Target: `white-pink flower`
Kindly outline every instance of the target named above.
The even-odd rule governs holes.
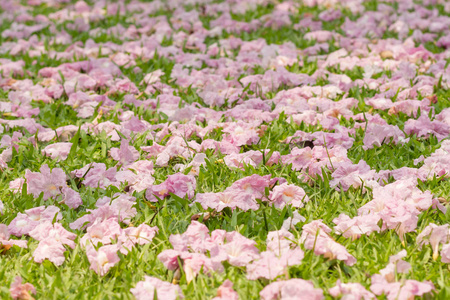
[[[60,142],[58,143],[50,144],[43,149],[42,152],[44,155],[49,156],[54,160],[58,160],[59,161],[68,159],[67,158],[69,153],[72,146],[72,143],[68,142]]]
[[[336,285],[328,290],[331,296],[345,300],[365,300],[374,299],[376,296],[364,288],[361,284],[357,283],[343,283],[339,280],[337,280]]]
[[[119,241],[121,244],[120,253],[127,254],[129,250],[130,250],[136,245],[142,245],[146,244],[151,243],[153,239],[158,231],[158,226],[151,227],[146,224],[142,224],[137,227],[129,227],[123,230],[122,233],[119,237]]]
[[[329,234],[332,230],[320,220],[315,220],[303,226],[302,230],[302,234],[300,238],[300,242],[304,243],[304,246],[306,249],[313,250],[316,255],[322,255],[327,258],[332,259],[336,259],[344,261],[348,265],[352,265],[356,263],[356,258],[350,254],[348,252],[345,247],[335,241]]]
[[[283,183],[283,184],[274,187],[269,196],[269,202],[273,204],[277,208],[282,208],[286,205],[292,205],[292,207],[300,208],[304,206],[304,203],[308,202],[309,199],[305,192],[302,188],[292,184]]]
[[[175,300],[184,298],[181,288],[177,285],[172,284],[168,282],[163,281],[155,277],[145,276],[144,280],[137,283],[135,288],[130,289],[131,292],[137,300],[147,300],[151,299],[166,300]],[[153,297],[156,295],[156,298]]]
[[[117,245],[108,245],[100,247],[97,251],[92,245],[86,247],[86,252],[88,259],[90,263],[90,269],[95,271],[98,275],[103,276],[110,270],[110,268],[117,264],[120,260],[119,256],[116,254],[119,249]]]
[[[15,245],[22,248],[27,248],[27,241],[25,240],[14,240],[10,239],[10,234],[8,228],[5,224],[0,224],[0,250],[6,250],[10,249],[13,245]]]
[[[234,290],[233,289],[233,283],[229,280],[228,279],[224,281],[224,283],[218,288],[217,293],[217,297],[216,297],[211,300],[237,300],[240,298],[239,297],[238,293]]]
[[[439,226],[431,222],[416,238],[416,242],[421,246],[425,244],[430,244],[432,248],[433,252],[433,260],[437,260],[439,253],[439,245],[440,243],[444,244],[448,242],[450,238],[450,231],[449,226],[450,225],[446,224]]]
[[[301,279],[291,279],[286,281],[280,281],[274,282],[266,286],[260,293],[261,299],[264,300],[288,300],[292,299],[305,300],[320,300],[324,298],[322,290],[315,288],[313,284],[309,281]]]
[[[13,299],[25,300],[29,300],[34,299],[29,293],[33,294],[37,293],[35,288],[31,283],[27,283],[23,284],[22,282],[23,280],[21,276],[16,276],[14,282],[11,284],[10,289],[10,294]]]

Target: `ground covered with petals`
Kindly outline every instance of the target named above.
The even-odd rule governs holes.
[[[438,0],[344,0],[164,0],[145,1],[0,0],[0,299],[365,299],[450,299],[450,254],[450,138],[450,3]]]

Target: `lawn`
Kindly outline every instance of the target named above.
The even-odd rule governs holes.
[[[450,180],[450,4],[444,1],[310,0],[169,0],[139,1],[1,0],[0,13],[0,299],[305,299],[448,299],[450,295]]]

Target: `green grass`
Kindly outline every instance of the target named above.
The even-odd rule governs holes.
[[[41,264],[34,263],[32,254],[39,242],[27,236],[29,249],[14,247],[0,255],[0,299],[9,299],[9,286],[17,274],[37,288],[36,299],[133,299],[130,290],[147,275],[171,282],[175,275],[156,258],[161,251],[172,248],[169,239],[170,235],[184,232],[195,214],[212,212],[173,195],[149,206],[143,192],[135,193],[137,214],[131,221],[135,226],[144,223],[160,228],[151,244],[136,247],[126,256],[119,254],[121,260],[103,277],[90,270],[85,251],[78,243],[85,231],[75,231],[77,246],[74,250],[67,248],[65,263],[58,268],[48,261]],[[331,235],[357,258],[357,263],[350,267],[339,261],[317,256],[310,250],[305,250],[305,257],[300,265],[289,268],[286,277],[308,279],[323,290],[326,297],[331,298],[327,291],[339,280],[343,282],[358,282],[369,289],[371,276],[386,266],[391,256],[406,248],[408,255],[405,260],[412,264],[412,270],[407,274],[397,274],[397,279],[431,280],[437,288],[431,298],[448,299],[450,290],[447,279],[450,275],[448,264],[433,260],[430,246],[418,248],[415,237],[431,222],[441,225],[450,223],[450,212],[444,214],[432,208],[420,214],[417,232],[407,233],[405,246],[393,230],[372,234],[353,241],[336,234]],[[75,180],[68,180],[68,184],[80,193],[84,204],[75,210],[58,203],[58,198],[45,201],[25,192],[14,194],[9,190],[9,182],[24,175],[26,169],[37,172],[42,164],[47,164],[52,168],[62,168],[67,174],[92,162],[103,162],[109,168],[117,165],[107,152],[112,148],[120,146],[120,142],[112,141],[104,132],[97,135],[82,130],[71,141],[77,147],[67,160],[58,162],[42,155],[42,148],[61,140],[56,139],[35,145],[28,139],[34,137],[23,128],[7,129],[0,135],[11,135],[15,131],[23,132],[25,137],[20,141],[18,151],[14,151],[8,168],[0,172],[0,198],[5,206],[0,222],[7,225],[20,212],[41,205],[55,205],[60,207],[63,217],[60,222],[66,228],[89,209],[94,209],[98,198],[126,192],[126,182],[118,187],[109,186],[105,189],[86,187]],[[332,171],[324,168],[322,176],[307,184],[299,179],[300,172],[280,163],[270,166],[246,167],[242,170],[229,168],[222,162],[225,155],[208,150],[206,154],[210,162],[199,170],[196,193],[223,191],[236,180],[255,174],[286,178],[288,182],[303,187],[310,200],[299,212],[307,220],[296,225],[294,234],[298,239],[303,225],[317,219],[332,227],[332,220],[342,213],[356,217],[358,208],[372,199],[371,190],[350,188],[346,193],[329,187]],[[426,139],[410,136],[409,142],[397,145],[390,143],[364,151],[363,146],[364,130],[356,129],[354,145],[348,151],[348,157],[355,163],[363,160],[376,171],[397,169],[403,167],[416,167],[412,161],[422,155],[429,156],[442,145],[433,137]],[[276,209],[263,202],[257,211],[225,210],[207,219],[199,218],[210,230],[221,229],[238,232],[255,241],[261,251],[265,250],[267,233],[279,229],[286,218],[293,215],[294,208]],[[182,272],[179,284],[186,299],[212,299],[225,279],[230,279],[242,299],[258,299],[259,292],[270,282],[262,279],[253,281],[247,279],[245,267],[235,267],[225,264],[225,272],[208,274],[201,272],[190,284]],[[133,67],[121,67],[122,73],[142,90],[139,84],[147,73],[160,69],[165,73],[161,81],[175,88],[175,94],[182,98],[180,106],[195,103],[207,107],[198,94],[199,90],[193,87],[181,88],[172,81],[170,75],[176,62],[174,57],[163,58],[157,53],[149,60],[136,57],[136,66],[142,69],[142,73],[136,73]],[[320,131],[323,127],[293,123],[283,112],[271,123],[263,123],[267,128],[259,143],[242,148],[246,150],[271,149],[285,155],[290,153],[289,145],[280,142],[300,130],[309,132]],[[233,35],[247,41],[263,38],[269,44],[282,44],[290,41],[301,50],[317,43],[303,39],[307,31],[285,27],[278,30],[262,27],[254,31],[232,34],[225,31],[218,37],[207,37],[204,42],[207,46]],[[41,125],[51,129],[71,124],[78,126],[91,122],[98,116],[98,110],[91,118],[79,119],[75,110],[66,104],[66,94],[52,103],[32,102],[40,111],[35,120]],[[16,80],[31,79],[35,84],[41,82],[38,72],[42,67],[56,67],[63,63],[90,59],[76,56],[72,61],[56,59],[44,53],[33,58],[28,52],[14,56],[2,51],[0,57],[25,62],[25,76],[15,76]],[[97,117],[98,122],[110,121],[118,123],[123,110],[132,110],[135,115],[151,124],[169,123],[166,116],[153,109],[145,109],[123,104],[123,93],[109,95],[117,104],[110,113]],[[354,97],[359,101],[352,113],[379,113],[388,123],[402,128],[409,117],[404,114],[390,115],[385,111],[373,110],[364,102],[381,91],[354,87],[336,98]],[[65,28],[75,42],[85,43],[90,37],[103,47],[108,41],[122,46],[129,38],[104,34],[92,38],[88,32],[80,33],[66,29],[67,21],[56,25],[57,31]],[[437,197],[450,197],[450,182],[446,176],[418,183],[421,190],[429,190]],[[91,24],[91,30],[98,27],[105,30],[116,25],[131,26],[131,12],[117,14]],[[323,67],[319,58],[309,61],[305,55],[295,64],[287,68],[290,72],[312,75]],[[171,159],[167,167],[155,167],[155,185],[163,182],[174,170],[175,164],[190,162],[180,156]],[[450,91],[441,82],[434,87],[438,101],[433,106],[437,114],[449,105]],[[247,22],[272,12],[275,5],[269,4],[240,15],[232,14],[233,19]],[[352,21],[364,14],[352,15],[348,9],[342,9],[343,17],[328,23],[323,22],[324,30],[333,30],[344,35],[340,27],[348,16]],[[38,33],[46,51],[65,52],[70,45],[55,45],[48,42],[53,33],[47,28]],[[337,66],[325,68],[327,72],[346,75],[355,80],[363,78],[364,69],[360,67],[344,71]],[[293,23],[310,14],[315,21],[325,8],[310,8],[302,6],[292,17]],[[135,148],[152,145],[146,133],[133,135]],[[30,10],[31,15],[55,13],[57,8],[42,4]],[[377,11],[380,1],[364,1],[365,10]],[[247,70],[241,77],[251,74],[264,74],[267,70],[259,66]],[[215,129],[204,137],[222,140],[222,129]],[[435,54],[446,50],[428,42],[424,47]],[[278,90],[261,96],[269,100],[287,87],[281,86]],[[316,86],[329,84],[326,75],[317,77]],[[202,15],[200,19],[206,29],[214,18]],[[330,53],[339,49],[339,41],[330,41]],[[382,38],[398,38],[394,32],[385,31]],[[163,47],[173,46],[172,37],[165,37]],[[172,11],[160,10],[156,15],[171,17]],[[5,21],[0,26],[1,33],[11,26],[11,22]],[[352,127],[355,121],[341,119],[341,125]],[[1,101],[7,101],[8,90],[0,90]],[[373,77],[392,76],[391,71],[383,71]],[[235,60],[239,53],[237,49],[228,57]],[[196,126],[205,127],[208,123],[196,121]],[[147,153],[141,150],[139,159],[145,159]],[[226,111],[228,106],[213,108],[219,111]],[[0,43],[15,41],[0,37]],[[447,14],[439,4],[439,14]],[[190,140],[202,141],[195,134]],[[256,95],[249,91],[246,100]],[[2,113],[2,120],[12,118]],[[166,144],[167,138],[158,143]],[[192,6],[188,9],[202,9]],[[108,57],[100,53],[98,57]]]

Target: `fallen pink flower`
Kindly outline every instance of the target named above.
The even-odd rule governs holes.
[[[450,243],[443,245],[441,252],[441,261],[445,263],[450,263]]]
[[[305,222],[306,220],[306,218],[302,216],[296,211],[293,212],[293,217],[288,217],[283,223],[282,228],[286,230],[294,230],[296,224],[297,224],[300,222]]]
[[[218,288],[217,293],[217,297],[215,297],[211,300],[238,300],[239,296],[237,292],[233,290],[233,283],[229,280],[228,279],[224,281],[224,283]]]
[[[88,214],[86,214],[69,224],[70,229],[79,229],[91,226],[96,220],[103,221],[111,218],[126,223],[124,224],[129,224],[131,218],[135,216],[137,212],[136,208],[133,207],[137,198],[126,194],[115,193],[112,198],[106,196],[98,199],[96,205],[99,208],[92,210],[87,210]]]
[[[134,162],[139,159],[139,153],[134,147],[129,145],[129,141],[124,139],[121,142],[120,148],[111,148],[110,153],[111,157],[115,160],[119,162],[122,166],[126,166]]]
[[[119,236],[119,241],[121,244],[120,252],[126,255],[130,249],[131,249],[136,245],[142,245],[146,244],[151,243],[153,239],[158,231],[158,226],[151,227],[146,224],[142,224],[137,227],[129,227],[123,230],[121,236]]]
[[[291,299],[306,300],[320,300],[324,298],[322,289],[316,289],[312,283],[308,281],[301,279],[291,279],[286,281],[280,281],[274,282],[266,286],[260,293],[261,299],[264,300],[287,300]]]
[[[352,299],[357,300],[365,300],[374,299],[376,296],[364,288],[361,284],[357,283],[343,283],[339,280],[337,280],[336,285],[328,290],[329,294],[336,298],[342,297],[339,299],[348,300]]]
[[[217,255],[226,255],[226,258],[224,257],[231,265],[241,267],[248,265],[252,261],[259,258],[259,251],[256,247],[256,242],[250,239],[246,238],[237,232],[227,232],[223,230],[214,230],[211,234],[211,238],[214,242],[219,244],[218,253],[214,253]],[[219,252],[224,252],[224,254]]]
[[[24,300],[30,300],[35,299],[29,294],[35,294],[36,290],[34,286],[30,283],[21,284],[23,280],[21,276],[16,276],[14,281],[11,285],[9,290],[10,294],[13,299]]]
[[[68,142],[59,142],[61,143],[56,143],[46,146],[42,151],[43,155],[49,156],[54,160],[60,161],[62,160],[66,160],[69,154],[70,150],[72,146],[72,143]]]
[[[41,223],[29,233],[31,237],[39,241],[43,241],[47,239],[60,243],[64,245],[67,245],[73,249],[76,245],[74,241],[77,235],[66,230],[60,223],[56,223],[52,224],[51,222],[47,221],[42,223]]]
[[[25,178],[27,183],[28,193],[30,193],[37,197],[39,196],[42,191],[43,194],[43,200],[46,200],[50,198],[61,194],[61,189],[66,186],[66,175],[63,170],[59,168],[55,168],[51,171],[47,164],[43,164],[40,169],[41,172],[33,172],[26,170],[25,174]]]
[[[351,218],[343,213],[339,215],[339,217],[334,219],[333,221],[337,226],[334,227],[336,233],[342,234],[345,238],[350,238],[353,240],[360,238],[362,234],[368,235],[374,232],[380,232],[380,228],[378,225],[380,218],[377,214],[370,214],[361,216],[357,216],[353,218]]]
[[[38,263],[42,263],[46,259],[54,263],[57,267],[63,264],[65,260],[64,252],[66,251],[65,247],[60,243],[55,240],[49,239],[44,239],[43,241],[39,242],[38,246],[33,253],[34,261]]]
[[[306,249],[313,250],[316,255],[321,255],[332,260],[336,259],[344,261],[348,265],[352,265],[356,263],[356,258],[349,254],[345,247],[333,240],[329,234],[332,230],[320,220],[316,220],[303,226],[302,230],[302,234],[300,238],[300,242],[303,243]]]
[[[117,254],[118,249],[119,250],[117,245],[108,245],[100,247],[97,251],[92,245],[88,245],[86,251],[87,256],[90,263],[90,269],[95,271],[98,275],[103,276],[110,270],[110,268],[117,264],[121,260]]]
[[[413,298],[416,296],[421,296],[434,290],[434,286],[431,282],[425,281],[426,282],[421,282],[414,280],[407,280],[403,282],[394,282],[390,283],[381,275],[376,274],[372,276],[372,283],[370,288],[374,294],[380,296],[384,294],[388,300],[408,300]]]
[[[144,280],[137,283],[135,288],[130,289],[131,292],[137,300],[157,299],[160,300],[173,300],[180,299],[184,298],[180,287],[176,285],[166,282],[154,277],[145,276]]]
[[[0,224],[0,252],[6,251],[10,249],[11,247],[15,245],[22,248],[27,248],[27,241],[25,240],[11,240],[10,238],[10,234],[8,230],[8,227],[4,224]]]
[[[41,206],[26,210],[25,209],[25,214],[19,212],[17,215],[11,222],[8,226],[8,229],[11,234],[19,237],[25,234],[28,234],[40,224],[47,221],[51,222],[55,219],[60,221],[62,219],[62,215],[59,208],[55,206],[51,206],[45,207],[46,206]]]
[[[159,198],[164,198],[168,196],[172,193],[181,198],[188,197],[189,199],[193,199],[196,187],[196,180],[194,176],[190,175],[185,175],[181,173],[176,173],[168,176],[167,180],[160,184],[151,186],[146,192],[146,197],[149,201],[153,202],[157,202]]]
[[[437,260],[439,253],[439,245],[440,243],[444,244],[449,242],[450,236],[450,232],[449,225],[447,224],[439,226],[431,222],[416,238],[416,242],[421,246],[425,244],[430,244],[432,248],[433,252],[433,260]]]
[[[404,249],[395,255],[390,256],[388,265],[385,268],[380,270],[379,273],[381,275],[389,282],[391,282],[395,281],[395,275],[398,273],[406,273],[411,269],[411,265],[407,262],[401,259],[405,257],[406,257],[407,253]]]
[[[309,199],[304,190],[301,188],[292,184],[283,183],[283,184],[274,187],[269,196],[269,202],[277,208],[282,208],[286,205],[292,205],[292,207],[300,208],[304,206],[304,203],[308,202]]]
[[[200,193],[196,195],[196,200],[193,202],[197,202],[202,205],[203,209],[211,208],[219,212],[228,207],[233,210],[238,208],[244,211],[250,210],[258,210],[259,206],[251,194],[241,192],[241,191],[230,189],[223,192],[213,193]]]
[[[363,186],[365,181],[373,180],[377,171],[371,169],[369,165],[364,161],[360,160],[358,164],[353,164],[349,162],[344,163],[338,166],[332,174],[333,179],[329,183],[331,187],[336,187],[336,189],[341,189],[346,192],[350,187],[357,188]]]
[[[122,230],[119,224],[115,218],[111,218],[101,221],[98,219],[91,225],[87,229],[87,233],[80,239],[80,243],[82,246],[86,246],[86,244],[91,244],[95,246],[100,242],[102,245],[106,245],[110,244],[120,236],[122,235]]]

